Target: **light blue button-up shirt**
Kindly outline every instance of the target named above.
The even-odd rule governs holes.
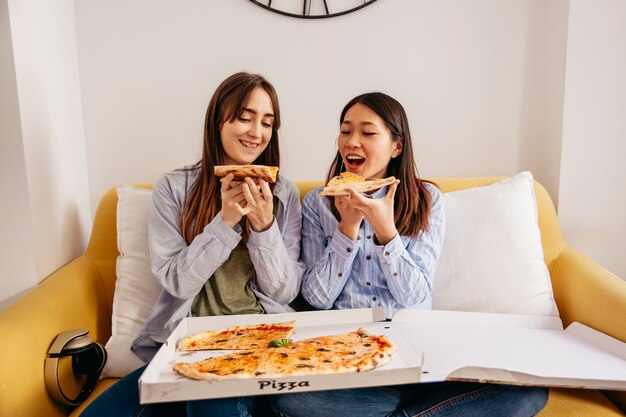
[[[361,224],[357,240],[353,241],[344,235],[338,228],[338,221],[330,210],[330,200],[319,195],[321,188],[313,190],[307,194],[303,202],[302,247],[302,257],[307,267],[302,286],[302,294],[311,305],[319,309],[340,309],[385,306],[387,318],[391,318],[396,311],[403,308],[430,309],[432,305],[432,284],[445,233],[445,219],[442,195],[434,185],[425,184],[432,197],[432,206],[429,221],[429,230],[412,237],[396,235],[387,245],[375,244],[373,228],[364,219]],[[379,198],[386,195],[388,187],[384,187],[368,197]]]

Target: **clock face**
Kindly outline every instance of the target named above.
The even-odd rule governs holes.
[[[374,3],[377,0],[249,0],[253,3],[267,10],[287,16],[308,19],[314,19],[336,17],[356,11]]]

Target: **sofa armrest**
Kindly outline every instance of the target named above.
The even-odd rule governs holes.
[[[71,410],[55,403],[47,393],[44,378],[44,363],[47,352],[55,338],[60,332],[80,328],[87,328],[92,338],[104,343],[110,335],[110,313],[99,271],[89,259],[83,255],[61,268],[0,314],[0,367],[3,371],[3,376],[0,382],[0,401],[3,415],[40,416],[67,416]],[[66,367],[60,367],[60,377],[62,385],[70,394],[77,383],[72,380],[71,372],[65,372]]]
[[[626,342],[626,326],[624,326],[624,317],[626,317],[626,282],[569,246],[565,247],[553,264],[551,272],[552,283],[555,297],[564,327],[573,322],[579,322],[620,340]]]
[[[553,265],[551,272],[552,283],[555,297],[564,327],[573,322],[579,322],[620,340],[626,343],[626,327],[623,322],[626,315],[626,282],[567,245],[560,254]],[[613,391],[605,393],[622,411],[626,412],[626,392]]]

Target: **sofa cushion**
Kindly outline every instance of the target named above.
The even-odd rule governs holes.
[[[116,268],[117,276],[112,311],[112,335],[106,344],[108,360],[103,371],[103,377],[122,377],[143,364],[130,350],[130,346],[146,321],[161,290],[160,285],[150,270],[148,239],[148,221],[152,206],[152,190],[124,185],[118,187],[117,224],[117,242],[120,255],[117,259]]]
[[[549,273],[544,262],[540,231],[537,222],[537,209],[534,191],[534,181],[530,172],[523,172],[510,178],[494,184],[447,193],[443,195],[446,214],[446,235],[433,285],[433,309],[463,311],[557,316],[558,312],[553,295]]]

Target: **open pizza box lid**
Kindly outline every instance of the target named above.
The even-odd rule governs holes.
[[[392,321],[393,329],[402,335],[414,349],[423,352],[422,383],[449,380],[557,387],[620,390],[626,390],[626,343],[576,322],[563,329],[561,320],[557,317],[441,311],[405,310],[397,312]]]
[[[139,380],[140,403],[151,403],[252,395],[264,395],[271,394],[401,384],[419,382],[421,374],[422,354],[411,347],[409,343],[385,320],[384,308],[341,310],[272,314],[220,316],[185,318],[175,329],[150,363]],[[295,330],[291,337],[295,341],[315,337],[355,331],[361,326],[374,334],[382,334],[389,338],[397,349],[389,363],[370,371],[351,373],[299,376],[265,379],[260,378],[216,381],[200,381],[187,378],[173,371],[171,366],[176,362],[193,362],[220,355],[214,351],[206,352],[177,352],[175,348],[179,340],[188,335],[209,330],[214,330],[235,326],[282,322],[296,320]]]

